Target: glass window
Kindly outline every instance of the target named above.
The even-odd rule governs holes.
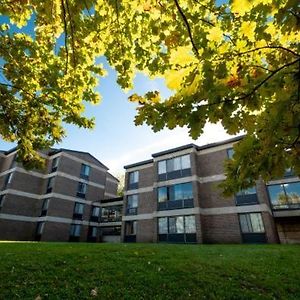
[[[300,203],[300,182],[295,182],[297,183],[290,183],[284,184],[284,188],[286,193],[288,203],[291,204],[296,204]]]
[[[44,199],[42,206],[42,210],[48,210],[49,204],[50,199],[48,198],[49,199]]]
[[[52,177],[48,179],[47,187],[48,189],[53,187],[54,181],[54,177]]]
[[[171,199],[173,200],[181,200],[183,199],[182,186],[181,184],[177,184],[179,185],[175,185],[173,186],[174,192],[174,198]]]
[[[57,167],[58,167],[59,157],[57,157],[53,159],[52,162],[52,171],[56,171]]]
[[[241,196],[253,194],[256,194],[256,188],[254,187],[250,187],[252,188],[244,189],[242,190],[237,193],[236,195]]]
[[[195,218],[195,216],[185,216],[185,233],[196,233]]]
[[[81,226],[82,225],[76,224],[71,224],[70,233],[71,236],[78,237],[80,236]]]
[[[138,207],[138,195],[136,194],[132,195],[129,195],[127,198],[127,208],[134,208]]]
[[[99,216],[100,212],[100,207],[95,207],[97,206],[93,207],[92,212],[92,216],[97,217]]]
[[[78,188],[77,192],[82,193],[80,194],[85,194],[86,193],[87,185],[87,184],[80,182],[78,184]]]
[[[159,161],[158,164],[158,174],[164,174],[168,171],[166,171],[167,167],[166,164],[166,160],[162,160],[164,161]]]
[[[181,163],[182,169],[189,169],[191,168],[190,159],[190,155],[185,155],[181,157]]]
[[[126,224],[126,235],[136,235],[136,221],[127,221]]]
[[[97,227],[93,227],[95,226],[91,227],[91,237],[97,237]]]
[[[79,214],[83,214],[84,206],[84,204],[80,203],[76,202],[78,203],[75,203],[74,209],[74,213]]]
[[[181,170],[181,157],[177,157],[173,159],[174,163],[174,171]]]
[[[138,183],[139,179],[139,172],[137,171],[133,171],[135,172],[130,172],[129,175],[129,184],[131,184]]]
[[[37,225],[37,235],[41,235],[43,233],[45,222],[38,222]]]
[[[187,183],[181,184],[182,192],[182,199],[193,199],[193,192],[192,183],[190,182],[191,183]]]
[[[0,198],[0,208],[3,207],[4,202],[5,198],[5,195],[1,195]]]
[[[184,225],[183,216],[179,216],[181,217],[170,217],[169,220],[169,233],[184,233]]]
[[[241,228],[242,233],[260,233],[264,232],[264,227],[261,213],[252,213],[250,214],[240,214],[239,216]]]
[[[174,160],[173,159],[169,159],[168,161],[167,159],[167,172],[171,172],[174,171],[175,167],[174,166]]]
[[[268,186],[268,190],[270,198],[272,205],[286,205],[287,203],[287,198],[286,198],[284,190],[283,185],[270,185],[272,186]]]
[[[90,174],[91,167],[85,164],[82,164],[81,166],[81,170],[80,175],[83,175],[84,177],[88,177]]]
[[[164,202],[168,201],[168,194],[167,190],[168,191],[167,187],[159,187],[158,190],[158,202]]]
[[[168,218],[166,217],[162,218],[158,218],[158,230],[159,234],[167,234],[168,232]]]

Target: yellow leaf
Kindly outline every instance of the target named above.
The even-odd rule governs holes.
[[[255,40],[255,33],[256,23],[254,22],[243,22],[240,30],[241,34],[248,38],[248,40],[252,41],[253,43]]]
[[[177,49],[172,51],[170,55],[170,63],[174,65],[178,65],[183,66],[187,65],[191,63],[197,62],[197,60],[193,54],[191,47],[187,46],[181,46],[183,47],[178,47]]]
[[[208,40],[212,41],[219,42],[223,39],[223,34],[222,30],[218,27],[213,27],[209,32],[207,36]]]
[[[166,71],[165,75],[166,83],[167,87],[171,89],[175,90],[179,89],[184,78],[190,72],[190,68],[183,68],[179,70],[170,70]]]
[[[251,10],[252,6],[252,4],[247,0],[233,0],[232,3],[231,11],[234,13],[239,14],[241,16],[245,15],[247,12]]]

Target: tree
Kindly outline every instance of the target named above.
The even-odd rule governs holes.
[[[64,137],[62,122],[72,123],[89,128],[93,126],[93,121],[82,116],[85,101],[95,103],[99,102],[99,95],[94,91],[98,78],[104,75],[103,67],[94,63],[97,57],[104,55],[118,73],[118,82],[123,89],[132,88],[132,78],[137,70],[142,71],[152,77],[164,76],[168,87],[175,92],[169,99],[161,99],[159,91],[150,91],[144,95],[131,95],[130,100],[139,103],[135,124],[148,123],[155,132],[165,127],[188,126],[192,137],[197,139],[207,121],[214,123],[221,121],[230,135],[245,131],[247,136],[235,146],[234,159],[226,163],[227,179],[224,186],[226,194],[251,186],[260,175],[266,180],[283,174],[285,167],[293,166],[296,173],[300,175],[300,76],[299,29],[300,25],[299,0],[234,0],[221,4],[212,0],[148,0],[144,1],[130,0],[52,0],[40,1],[34,0],[18,1],[6,0],[1,3],[0,13],[9,17],[12,22],[23,28],[31,17],[35,20],[34,36],[24,33],[14,33],[3,23],[0,34],[0,54],[3,62],[2,71],[5,80],[0,85],[0,135],[8,141],[18,141],[20,159],[29,165],[38,158],[36,149],[47,147]]]

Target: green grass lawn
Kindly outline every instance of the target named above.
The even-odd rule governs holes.
[[[53,243],[0,243],[0,299],[300,299],[300,246],[266,245],[178,245],[154,244],[97,244]]]

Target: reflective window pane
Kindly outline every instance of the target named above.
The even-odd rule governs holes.
[[[182,194],[182,199],[193,199],[193,192],[192,183],[183,183],[185,184],[181,184]]]
[[[176,217],[176,233],[184,233],[184,217],[182,216],[178,217]]]
[[[231,149],[227,149],[227,155],[229,159],[232,159],[233,157],[234,151],[232,147]]]
[[[173,159],[174,161],[174,171],[181,170],[181,157],[177,157]]]
[[[158,202],[166,202],[168,199],[167,187],[159,187],[158,190]]]
[[[268,190],[271,202],[273,206],[284,205],[288,204],[287,203],[287,199],[285,194],[283,185],[270,185],[272,186],[268,186]]]
[[[163,217],[165,218],[159,218],[158,221],[158,228],[159,234],[167,234],[168,232],[168,221],[167,217]]]
[[[243,215],[239,215],[241,228],[242,233],[248,233],[252,232],[251,224],[249,215],[245,214],[241,214]]]
[[[186,216],[185,219],[185,233],[196,233],[195,218],[195,216]]]
[[[185,155],[181,157],[181,163],[182,169],[189,169],[191,168],[190,159],[190,155]]]
[[[252,232],[255,233],[259,233],[264,232],[264,227],[262,219],[262,217],[261,213],[254,213],[250,214],[251,223],[252,227]]]
[[[284,188],[286,193],[288,203],[291,204],[296,204],[300,203],[300,182],[298,182],[294,183],[284,184]]]
[[[165,174],[167,171],[166,160],[162,160],[164,161],[159,161],[158,164],[158,174]]]
[[[138,195],[136,194],[134,195],[129,195],[127,199],[128,199],[127,207],[130,208],[134,208],[138,207]]]
[[[133,171],[135,172],[130,172],[129,175],[129,182],[130,184],[137,183],[139,180],[139,172],[137,171]]]
[[[169,159],[168,161],[167,159],[167,172],[171,172],[175,170],[174,167],[175,169],[174,164],[174,160],[173,159]]]
[[[173,186],[174,192],[174,199],[172,200],[181,200],[183,199],[182,184],[177,184],[179,185],[175,185]]]

